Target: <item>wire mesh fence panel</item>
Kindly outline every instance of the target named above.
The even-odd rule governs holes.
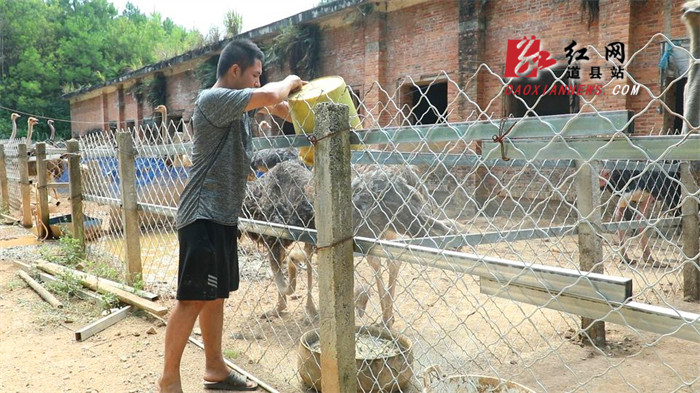
[[[502,77],[486,65],[480,65],[473,76],[459,79],[446,70],[425,81],[406,77],[387,87],[375,82],[360,92],[338,85],[317,85],[315,94],[293,102],[295,130],[313,132],[314,104],[325,97],[351,106],[352,213],[355,239],[354,267],[356,325],[374,327],[358,331],[357,357],[363,391],[387,389],[402,378],[401,391],[431,391],[460,381],[472,387],[496,377],[496,385],[511,381],[538,391],[697,391],[700,336],[697,303],[683,301],[686,271],[696,268],[697,255],[684,255],[681,204],[699,203],[700,195],[680,179],[680,161],[698,158],[698,133],[663,137],[642,128],[660,109],[687,123],[687,118],[669,109],[662,97],[685,74],[653,91],[625,70],[624,79],[649,97],[631,117],[623,100],[575,93],[564,74],[545,70],[551,82],[537,98],[512,93],[519,81]],[[315,232],[313,144],[263,112],[256,114],[250,176],[239,224],[240,287],[226,304],[223,354],[282,392],[299,391],[316,364],[317,341],[306,339],[319,328],[318,309],[329,301],[317,289],[318,276],[313,247]],[[136,191],[138,199],[142,277],[147,289],[172,295],[176,284],[178,258],[176,208],[191,165],[193,133],[187,122],[165,122],[128,129],[135,147]],[[106,260],[123,270],[125,254],[117,141],[112,133],[96,133],[80,138],[84,214],[92,230],[87,249],[89,257]],[[16,146],[6,145],[8,176],[16,172]],[[602,341],[581,318],[606,322]],[[442,375],[483,375],[471,382]],[[658,34],[638,51],[648,50],[658,39],[674,44]],[[599,88],[611,89],[620,84],[611,78]],[[604,65],[602,53],[591,47],[591,55]],[[624,67],[635,61],[634,52]]]
[[[678,174],[678,160],[697,158],[697,135],[640,138],[636,122],[652,115],[664,92],[648,91],[650,103],[630,117],[625,108],[598,97],[578,96],[575,103],[567,92],[564,115],[552,115],[542,101],[505,96],[511,83],[484,66],[478,69],[483,83],[501,86],[492,98],[477,100],[469,86],[477,76],[462,85],[445,71],[429,83],[406,78],[390,89],[375,82],[361,97],[348,90],[333,99],[342,102],[344,93],[353,99],[362,132],[351,134],[353,221],[356,235],[355,274],[357,325],[387,328],[392,334],[388,348],[375,339],[373,353],[358,363],[362,378],[372,381],[365,390],[384,386],[376,360],[387,367],[389,357],[405,364],[412,376],[403,391],[421,391],[425,375],[429,389],[458,382],[440,375],[476,374],[521,384],[537,391],[693,391],[698,385],[698,306],[683,300],[683,271],[697,256],[684,256],[678,206],[688,200],[698,203],[697,191],[689,195]],[[286,147],[308,145],[302,139],[268,134],[255,140],[256,146],[281,149],[258,151],[252,166],[259,178],[250,182],[245,217],[279,226],[245,222],[242,226],[266,235],[240,242],[245,261],[240,291],[228,305],[225,347],[241,361],[266,376],[282,391],[298,391],[306,365],[298,360],[304,334],[320,327],[315,312],[324,295],[317,294],[315,266],[301,244],[287,239],[305,239],[303,227],[313,229],[313,168],[298,162]],[[592,227],[596,246],[591,267],[583,266],[591,251],[581,251],[587,229]],[[593,328],[582,324],[581,317],[606,322],[603,343],[594,341]],[[294,120],[298,128],[307,128],[316,100],[308,99],[309,106]],[[516,104],[521,106],[527,118],[506,116]],[[411,355],[397,344],[402,336],[411,343]],[[551,74],[554,84],[567,85],[562,74]],[[358,336],[357,352],[367,354],[364,341]],[[271,118],[260,129],[279,128]],[[307,148],[299,151],[302,159],[314,153]],[[668,328],[653,327],[659,317]],[[439,101],[434,89],[448,92]],[[601,84],[603,89],[613,88],[613,81]],[[639,83],[628,73],[628,81]]]
[[[86,246],[86,257],[91,260],[105,262],[121,274],[125,271],[124,262],[125,258],[123,243],[123,224],[120,210],[121,202],[121,196],[119,188],[119,170],[116,141],[112,133],[93,133],[82,137],[79,141],[79,150],[81,155],[80,170],[82,185],[82,200],[84,219]]]
[[[181,121],[177,123],[171,122],[152,127],[142,127],[130,131],[138,154],[135,159],[138,202],[140,203],[141,252],[144,282],[162,292],[172,294],[176,286],[178,251],[177,233],[175,224],[177,207],[180,195],[188,179],[188,169],[191,165],[190,157],[191,155],[190,132],[187,124]]]
[[[8,181],[8,185],[10,214],[16,217],[21,216],[21,201],[20,180],[18,158],[18,145],[24,142],[24,138],[11,140],[5,142],[6,166],[6,170]]]

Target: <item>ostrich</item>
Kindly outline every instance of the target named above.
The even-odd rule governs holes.
[[[411,183],[418,183],[417,179],[407,175],[405,168],[383,169],[376,167],[367,167],[352,180],[355,235],[392,240],[402,236],[414,237],[443,236],[459,230],[459,224],[449,220],[437,220],[432,215],[430,199]],[[311,201],[314,193],[312,171],[295,156],[273,167],[263,176],[249,183],[243,205],[243,217],[301,227],[314,228],[314,213]],[[305,244],[304,253],[293,252],[285,258],[286,248],[292,241],[249,233],[248,235],[268,248],[270,265],[278,291],[278,302],[274,311],[264,313],[265,317],[277,315],[287,308],[286,296],[292,294],[295,288],[297,266],[301,261],[310,260],[312,248]],[[367,256],[367,261],[374,270],[381,305],[383,322],[388,328],[394,324],[393,301],[398,273],[401,265],[399,261],[388,261],[389,279],[385,285],[380,272],[382,265],[380,257]],[[316,316],[316,309],[311,296],[312,280],[310,266],[307,270],[308,281],[306,309],[307,315]],[[359,288],[355,291],[357,311],[362,314],[367,301],[367,289]],[[289,275],[289,285],[283,275],[281,265],[287,259]]]
[[[161,114],[161,122],[159,127],[159,132],[162,142],[162,143],[166,143],[167,139],[168,131],[167,116],[167,107],[164,105],[158,105],[153,111]]]
[[[614,213],[615,219],[619,221],[623,219],[629,220],[634,219],[640,220],[648,217],[656,200],[662,200],[675,215],[679,215],[680,191],[679,175],[677,172],[667,175],[661,172],[644,172],[629,170],[604,170],[600,174],[600,190],[608,189],[614,194],[620,194]],[[643,262],[650,267],[664,267],[664,265],[656,262],[653,257],[648,242],[647,231],[643,231],[640,239],[643,251]],[[627,254],[624,244],[624,230],[618,229],[617,234],[622,256],[623,262],[630,265],[634,265],[638,262],[630,258]]]
[[[56,130],[54,126],[54,120],[50,119],[46,121],[50,129],[50,134],[49,138],[46,142],[50,145],[54,147],[61,148],[65,148],[66,146],[65,142],[61,141],[56,141],[55,138]]]
[[[26,141],[27,148],[29,149],[31,145],[31,141],[33,132],[33,127],[39,123],[38,119],[33,117],[29,117],[27,122],[28,124],[27,134]]]
[[[54,120],[50,119],[47,121],[48,127],[49,125],[50,131],[49,141],[52,145],[54,144],[55,134],[55,128],[53,124],[54,122]]]
[[[314,224],[313,206],[311,202],[312,198],[307,194],[313,182],[312,172],[298,161],[290,160],[275,166],[265,175],[251,182],[247,186],[242,208],[242,216],[251,219],[295,226],[313,228]],[[291,294],[294,290],[294,285],[288,286],[281,268],[281,264],[285,259],[286,249],[293,241],[251,233],[247,233],[248,237],[260,244],[265,245],[268,250],[270,265],[278,291],[278,302],[274,311],[263,314],[264,318],[279,314],[287,308],[286,296]],[[311,295],[311,285],[309,285],[306,306],[307,315],[316,316],[316,310]],[[288,262],[290,275],[296,272],[296,266],[290,258]],[[312,245],[306,245],[305,254],[312,255]],[[312,268],[307,268],[308,279],[310,284],[312,279]],[[294,279],[289,280],[295,284]]]
[[[12,113],[11,115],[12,127],[12,132],[10,137],[9,140],[12,141],[15,139],[17,132],[17,125],[16,120],[21,117],[20,115],[16,113]]]
[[[684,94],[684,115],[687,121],[683,125],[683,134],[688,133],[700,125],[700,64],[696,63],[691,63]],[[690,35],[690,49],[692,58],[696,60],[700,59],[700,1],[695,0],[686,2],[683,6],[683,14],[682,18],[685,23]]]
[[[181,143],[185,141],[185,136],[183,132],[175,132],[173,140],[170,137],[168,127],[168,111],[166,105],[159,105],[153,110],[161,114],[161,122],[159,127],[158,127],[161,140],[163,144],[171,142]],[[169,167],[189,167],[192,165],[191,160],[187,154],[181,154],[173,156],[168,155],[163,157],[165,165]]]

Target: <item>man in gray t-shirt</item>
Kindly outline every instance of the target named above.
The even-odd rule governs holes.
[[[187,340],[198,316],[204,342],[206,362],[204,376],[204,389],[235,390],[254,390],[258,385],[229,371],[223,359],[221,344],[223,327],[223,305],[230,292],[238,289],[239,279],[236,243],[237,219],[244,196],[252,151],[250,124],[255,111],[262,108],[285,120],[289,119],[289,108],[285,101],[290,93],[306,83],[292,74],[280,82],[269,83],[260,88],[263,54],[255,44],[247,40],[237,40],[228,44],[222,51],[217,68],[217,81],[211,89],[203,90],[196,99],[193,120],[194,135],[192,164],[189,181],[182,193],[178,210],[177,223],[180,253],[178,276],[177,302],[169,317],[165,340],[164,370],[157,386],[159,392],[182,392],[180,376],[180,362]]]

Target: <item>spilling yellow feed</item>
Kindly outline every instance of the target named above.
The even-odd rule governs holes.
[[[347,89],[343,78],[339,76],[329,76],[312,80],[299,91],[290,95],[288,100],[294,127],[296,134],[313,134],[315,115],[314,117],[313,109],[316,104],[322,102],[332,102],[340,104],[346,104],[349,108],[349,119],[351,127],[357,129],[361,128],[361,122],[357,114],[357,110],[352,99],[352,93]],[[314,146],[300,147],[300,157],[307,165],[314,165]],[[352,146],[353,149],[360,149],[362,146]]]

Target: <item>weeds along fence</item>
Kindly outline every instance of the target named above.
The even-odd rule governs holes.
[[[509,83],[483,65],[480,72],[503,86],[500,94],[481,107],[469,88],[442,72],[431,85],[407,79],[402,89],[391,90],[376,84],[355,99],[362,130],[349,130],[352,115],[340,105],[321,105],[308,109],[316,118],[315,138],[264,135],[254,138],[256,179],[250,181],[239,228],[245,233],[239,243],[241,287],[226,304],[224,351],[228,358],[263,381],[271,391],[295,392],[314,377],[314,369],[322,366],[324,391],[355,391],[351,385],[337,386],[359,373],[362,391],[388,389],[400,379],[402,392],[434,391],[457,380],[443,377],[468,374],[494,377],[497,384],[518,383],[536,391],[697,391],[700,339],[697,172],[690,163],[699,159],[700,138],[695,129],[681,135],[636,136],[638,119],[648,116],[663,94],[650,93],[650,102],[642,111],[613,110],[599,98],[581,98],[580,109],[564,115],[539,115],[539,103],[511,97],[526,108],[528,117],[513,118],[491,115]],[[70,150],[48,151],[47,161],[65,152],[72,163],[46,183],[60,197],[71,196],[74,217],[82,212],[83,235],[89,258],[99,258],[121,268],[129,280],[140,274],[149,290],[171,295],[176,286],[177,244],[174,219],[192,151],[187,124],[172,124],[85,136]],[[22,187],[31,190],[21,173],[25,145],[4,144],[3,204],[9,201],[9,215],[23,217]],[[429,87],[443,82],[454,99],[444,107],[430,101]],[[360,340],[355,362],[355,326],[374,327],[361,332],[385,335],[372,341]],[[314,146],[315,166],[301,164],[294,149]],[[324,355],[316,357],[299,345],[303,338],[311,348],[318,341]],[[315,257],[302,252],[306,243],[316,245]]]

